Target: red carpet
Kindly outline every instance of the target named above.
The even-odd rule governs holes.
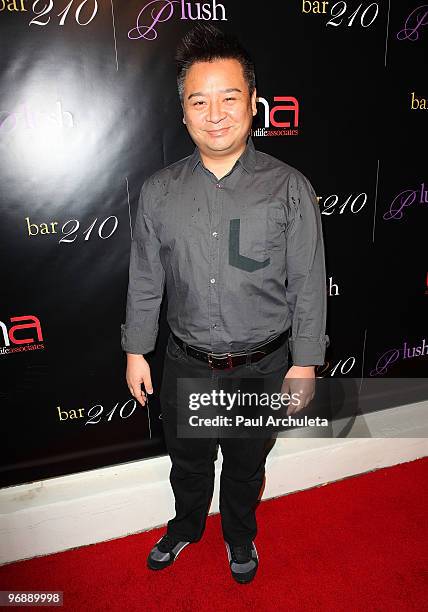
[[[208,518],[206,531],[201,541],[186,548],[173,566],[156,573],[145,568],[145,557],[152,545],[165,530],[159,529],[49,556],[7,565],[0,568],[0,589],[64,590],[64,610],[76,612],[104,610],[182,612],[232,610],[236,612],[243,610],[336,611],[388,611],[427,610],[428,576],[427,558],[428,544],[428,458],[391,467],[261,503],[258,510],[259,533],[255,541],[260,557],[259,571],[254,581],[246,585],[237,585],[230,576],[225,548],[221,536],[219,514]]]

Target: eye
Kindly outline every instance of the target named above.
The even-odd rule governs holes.
[[[237,99],[233,97],[230,97],[226,98],[226,100],[233,100]]]
[[[204,104],[204,101],[197,101],[192,105],[195,106],[196,106],[200,104]]]

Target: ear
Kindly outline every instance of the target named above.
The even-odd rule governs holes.
[[[253,116],[255,116],[257,113],[257,105],[256,100],[257,96],[257,92],[256,88],[255,88],[251,97],[251,103]]]

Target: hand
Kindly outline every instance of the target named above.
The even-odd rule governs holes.
[[[147,399],[147,395],[141,390],[141,383],[143,383],[145,389],[148,394],[153,394],[153,389],[151,379],[150,367],[143,355],[127,353],[127,358],[126,381],[132,396],[143,406],[145,406]]]
[[[315,366],[292,366],[285,375],[281,389],[281,393],[288,393],[291,397],[294,392],[299,397],[299,404],[291,400],[286,413],[288,415],[296,413],[306,407],[313,398],[315,394]]]

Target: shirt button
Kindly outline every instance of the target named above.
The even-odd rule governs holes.
[[[221,189],[222,187],[222,185],[218,183],[216,185],[217,188]]]
[[[215,283],[215,278],[211,278],[210,281],[211,283]]]
[[[219,236],[218,235],[218,234],[215,230],[213,233],[212,231],[212,236],[215,237]]]
[[[215,328],[218,326],[216,324],[212,324],[212,328],[216,329]]]

